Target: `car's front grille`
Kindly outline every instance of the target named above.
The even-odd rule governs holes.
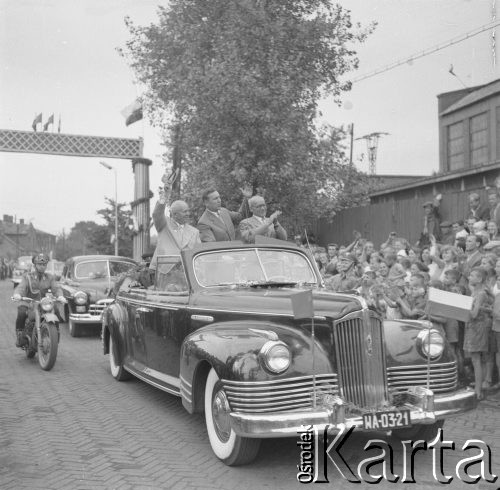
[[[415,386],[420,386],[427,387],[428,366],[425,364],[421,365],[388,367],[387,372],[389,389],[394,393],[405,391],[410,387]],[[430,379],[429,388],[436,393],[443,393],[450,392],[456,389],[458,384],[457,365],[455,360],[451,362],[434,364],[430,364]]]
[[[286,411],[290,411],[312,407],[313,379],[312,375],[279,380],[250,382],[223,380],[224,388],[233,411],[238,412],[256,413]],[[338,382],[336,374],[318,374],[316,378],[316,393],[338,395]]]
[[[361,410],[367,409],[369,410],[382,408],[386,402],[385,355],[381,321],[367,312],[363,312],[361,317],[354,317],[334,323],[334,334],[341,395],[345,400]]]
[[[107,305],[113,301],[113,299],[102,299],[104,300],[99,300],[98,303],[92,304],[89,305],[89,309],[88,313],[91,315],[101,315]]]

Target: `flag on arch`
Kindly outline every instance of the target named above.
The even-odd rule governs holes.
[[[42,113],[41,113],[37,115],[33,121],[32,126],[33,129],[36,133],[37,129],[37,125],[42,123]]]
[[[125,120],[126,127],[133,123],[142,119],[143,119],[143,113],[142,102],[137,98],[133,103],[125,107],[121,112]]]
[[[49,125],[54,123],[54,114],[52,114],[47,120],[45,124],[43,126],[43,130],[44,132],[48,130]]]

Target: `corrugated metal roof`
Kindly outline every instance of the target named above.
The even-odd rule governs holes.
[[[500,79],[499,79],[482,86],[470,93],[466,95],[462,98],[453,104],[441,113],[440,116],[443,116],[484,99],[500,93]]]

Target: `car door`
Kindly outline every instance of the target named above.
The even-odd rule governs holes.
[[[125,277],[119,289],[118,303],[126,312],[127,321],[122,323],[122,327],[124,332],[126,347],[126,355],[125,362],[131,365],[139,371],[143,371],[147,366],[147,355],[145,337],[145,330],[150,310],[147,306],[146,301],[147,292],[145,288],[132,286],[134,282],[133,278]]]
[[[145,301],[143,305],[145,309],[143,318],[144,322],[145,341],[147,353],[147,365],[149,370],[148,374],[156,378],[167,387],[178,390],[180,385],[179,380],[180,352],[183,341],[188,332],[189,322],[186,309],[189,299],[189,293],[185,273],[179,256],[169,258],[167,267],[168,271],[161,279],[158,274],[155,281],[155,286],[147,292]]]

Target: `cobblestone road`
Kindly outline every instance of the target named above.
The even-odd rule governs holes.
[[[9,300],[12,290],[9,282],[0,285],[0,467],[0,489],[83,489],[282,489],[305,488],[296,481],[299,452],[295,439],[273,440],[264,441],[259,457],[248,467],[230,468],[220,463],[213,455],[209,446],[202,417],[188,415],[178,399],[137,380],[124,383],[117,383],[109,373],[108,358],[102,355],[100,339],[94,335],[72,339],[68,334],[66,325],[61,326],[62,335],[58,359],[52,372],[41,371],[36,359],[29,361],[21,350],[15,348],[13,328],[16,308]],[[491,446],[494,472],[500,474],[500,393],[490,396],[475,412],[449,421],[445,426],[446,439],[455,440],[459,449],[466,439],[482,439]],[[432,458],[429,452],[417,455],[416,484],[396,484],[381,482],[376,488],[393,488],[422,489],[442,487],[432,476]],[[362,449],[368,438],[364,436],[355,436],[349,440],[347,451],[349,465],[354,468],[360,460],[368,456]],[[323,489],[375,488],[368,484],[355,485],[346,481],[333,467],[329,467],[329,483],[318,487]],[[456,462],[471,454],[458,451],[445,453],[445,470],[453,476]],[[463,485],[455,479],[448,488],[498,489],[500,485],[481,482],[476,485]],[[402,450],[396,450],[395,472],[401,471]]]

